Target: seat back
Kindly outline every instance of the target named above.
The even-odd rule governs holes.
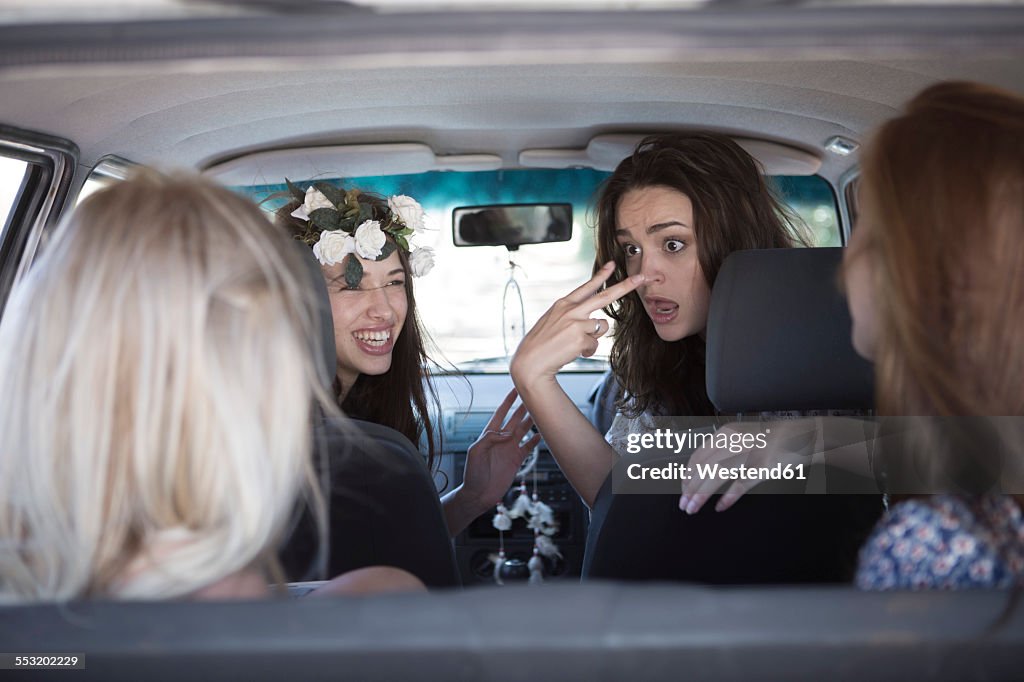
[[[873,372],[870,364],[856,353],[851,344],[851,321],[846,302],[836,284],[843,251],[842,247],[751,250],[734,252],[726,259],[715,282],[711,298],[707,331],[706,381],[709,398],[719,411],[726,414],[788,410],[867,410],[873,407]]]
[[[872,680],[1020,680],[1024,635],[1024,613],[1014,592],[996,591],[867,593],[848,588],[707,588],[688,586],[565,583],[429,594],[395,594],[355,599],[285,599],[242,602],[85,602],[0,608],[0,644],[5,652],[84,653],[85,669],[11,673],[10,679],[133,681],[220,680],[421,680],[517,682],[524,680],[781,680],[826,679],[830,682]]]
[[[696,515],[689,515],[678,509],[679,494],[614,495],[611,475],[595,498],[582,573],[583,580],[673,581],[723,585],[850,583],[854,574],[858,551],[883,511],[879,495],[805,495],[802,481],[776,484],[774,494],[747,494],[724,513],[713,510],[719,496],[713,496]]]
[[[308,282],[308,294],[312,297],[313,309],[317,316],[316,322],[317,332],[310,341],[313,357],[317,360],[316,367],[321,384],[330,392],[337,370],[337,356],[334,332],[333,317],[329,295],[320,265],[310,249],[301,242],[295,241],[291,243],[299,253],[305,269],[301,276]]]

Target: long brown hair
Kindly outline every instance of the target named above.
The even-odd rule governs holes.
[[[862,162],[861,195],[863,210],[860,229],[868,229],[864,252],[873,257],[879,321],[875,354],[877,405],[881,415],[1024,415],[1024,98],[990,86],[961,82],[937,84],[923,91],[908,104],[905,114],[882,125],[869,145]]]
[[[624,254],[615,239],[618,205],[624,195],[632,190],[658,186],[671,188],[689,197],[693,206],[698,260],[709,288],[713,285],[723,261],[733,250],[788,247],[801,240],[795,236],[792,217],[770,192],[758,163],[728,136],[712,133],[677,133],[648,136],[640,142],[631,156],[623,160],[601,187],[597,204],[596,268],[612,259],[616,265],[608,286],[627,278]],[[661,341],[636,291],[606,309],[606,313],[617,322],[610,364],[627,397],[619,401],[618,408],[632,415],[653,409],[668,414],[714,414],[714,409],[706,394],[704,364],[705,341],[696,335],[673,342]]]
[[[426,334],[422,327],[416,306],[408,255],[402,248],[396,248],[405,273],[405,289],[408,305],[405,321],[393,347],[391,368],[382,375],[360,374],[339,405],[348,416],[387,426],[404,435],[417,447],[422,437],[426,442],[428,468],[433,471],[436,455],[435,431],[428,406],[428,400],[436,406],[440,404],[427,368],[431,359],[425,348]],[[297,201],[293,201],[277,210],[277,222],[297,239],[308,241],[309,229],[308,224],[289,215],[301,204]],[[360,192],[359,201],[370,206],[373,212],[372,219],[381,220],[388,209],[387,201],[373,193]],[[334,384],[336,399],[342,395],[340,380],[336,378]],[[387,240],[393,244],[393,240],[389,234]]]

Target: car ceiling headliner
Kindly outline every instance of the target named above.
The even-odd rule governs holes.
[[[90,166],[107,153],[158,165],[201,167],[259,149],[330,144],[385,142],[424,142],[440,154],[493,152],[514,168],[521,149],[581,147],[596,134],[704,127],[781,141],[816,152],[824,158],[822,174],[836,179],[853,161],[824,153],[823,144],[835,134],[858,140],[921,88],[943,78],[970,78],[1024,92],[1021,50],[974,53],[954,49],[937,57],[884,58],[850,59],[851,52],[772,50],[704,55],[694,51],[659,54],[612,43],[567,54],[534,46],[511,50],[489,60],[476,51],[438,64],[413,52],[355,59],[350,55],[186,59],[0,66],[0,123],[67,138],[80,147],[80,164]]]

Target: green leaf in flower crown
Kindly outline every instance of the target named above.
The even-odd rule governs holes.
[[[345,199],[344,203],[350,208],[358,208],[360,204],[359,200],[360,192],[358,189],[352,189],[345,192]]]
[[[314,209],[310,214],[310,220],[314,225],[324,231],[339,230],[340,216],[337,210],[326,208]]]
[[[290,193],[294,199],[301,203],[304,203],[305,197],[305,192],[289,180],[286,177],[285,182],[287,187]]]
[[[358,258],[355,254],[351,254],[346,258],[346,262],[344,270],[344,275],[346,286],[350,289],[355,289],[359,287],[363,274],[363,268]]]
[[[412,229],[407,227],[403,227],[403,228],[394,232],[395,236],[399,236],[406,237],[413,235],[416,231]]]
[[[322,182],[317,182],[312,186],[322,193],[334,206],[339,207],[344,203],[345,195],[342,191],[330,183]]]
[[[349,234],[353,234],[358,224],[355,218],[342,213],[338,228]]]
[[[389,239],[384,244],[382,248],[381,253],[375,260],[377,261],[381,261],[389,257],[397,248],[395,243]]]
[[[396,236],[395,241],[401,248],[407,252],[411,251],[410,250],[409,245],[406,239],[400,236]]]

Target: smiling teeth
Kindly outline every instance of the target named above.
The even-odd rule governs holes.
[[[662,308],[656,308],[656,312],[660,313],[661,314],[667,314],[673,311],[675,307],[671,306],[672,307]]]
[[[359,331],[353,333],[354,338],[373,346],[380,346],[385,344],[390,338],[390,332],[385,330],[383,331]]]

